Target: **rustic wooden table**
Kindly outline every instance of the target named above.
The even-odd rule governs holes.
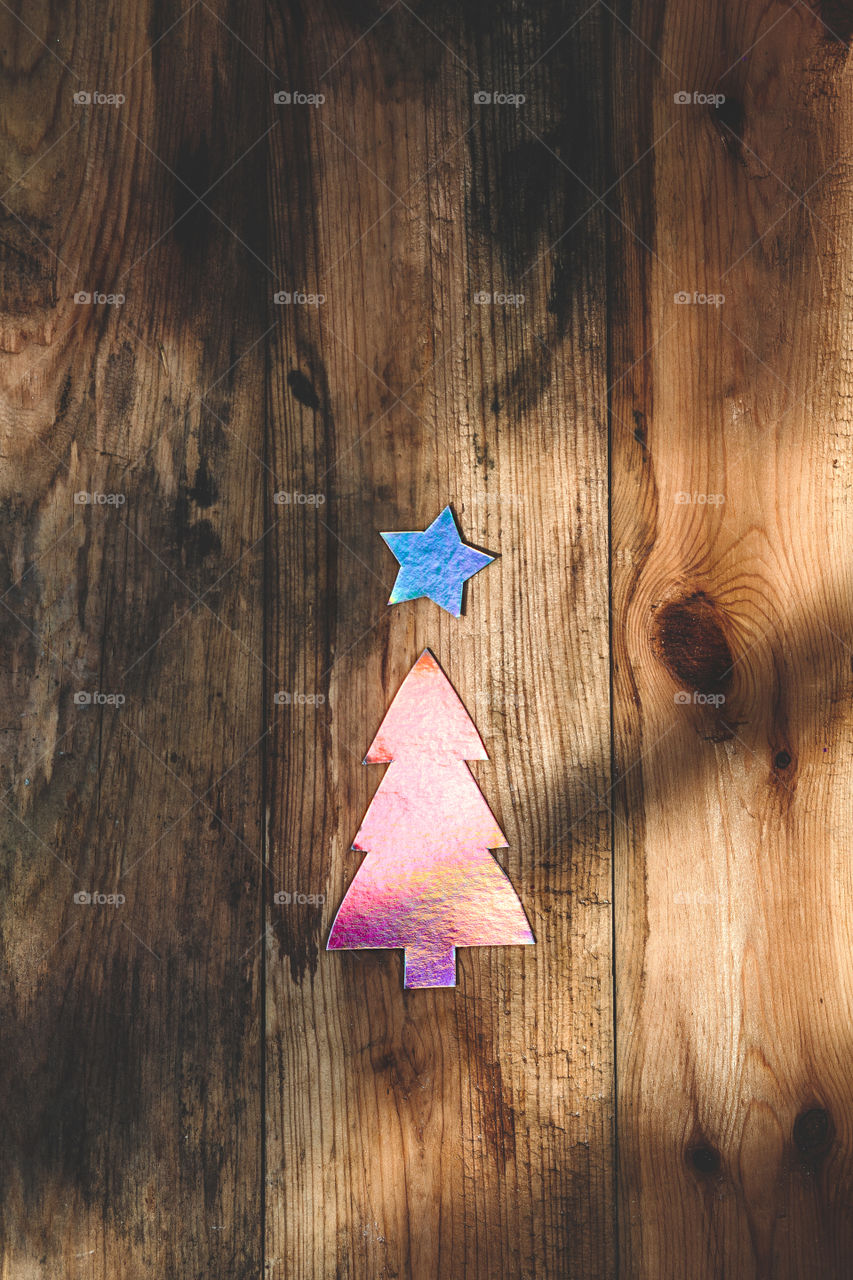
[[[3,660],[0,664],[0,1277],[4,1280],[344,1280],[574,1277],[578,1280],[826,1280],[853,1275],[853,894],[849,787],[853,771],[851,333],[851,5],[844,0],[628,0],[227,3],[223,0],[0,0],[0,594]],[[537,946],[460,950],[456,990],[403,991],[400,952],[325,953],[330,920],[362,857],[348,848],[383,771],[360,763],[390,699],[423,647],[433,649],[482,732],[490,757],[472,770],[510,845],[497,855],[527,907]],[[450,501],[466,538],[499,558],[471,583],[459,622],[426,600],[387,608],[396,567],[378,531],[424,528]]]

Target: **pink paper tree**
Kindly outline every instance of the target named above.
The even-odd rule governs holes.
[[[405,988],[454,986],[456,981],[455,948],[461,946],[531,944],[535,942],[523,909],[510,882],[488,850],[508,846],[465,761],[488,759],[485,748],[466,710],[431,652],[426,649],[406,677],[385,717],[363,763],[389,764],[351,848],[366,855],[336,915],[327,949],[405,948]]]

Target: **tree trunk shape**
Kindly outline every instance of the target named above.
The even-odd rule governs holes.
[[[456,952],[453,946],[423,944],[419,943],[405,948],[404,988],[423,988],[447,986],[456,986]]]

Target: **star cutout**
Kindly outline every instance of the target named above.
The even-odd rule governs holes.
[[[401,565],[388,604],[394,604],[427,596],[455,617],[461,616],[463,583],[495,559],[463,543],[450,506],[446,506],[433,523],[424,531],[380,533]]]

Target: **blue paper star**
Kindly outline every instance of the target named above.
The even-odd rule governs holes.
[[[455,617],[461,616],[463,583],[495,559],[463,543],[451,509],[448,505],[425,531],[386,533],[380,534],[401,565],[388,604],[394,604],[427,596]]]

